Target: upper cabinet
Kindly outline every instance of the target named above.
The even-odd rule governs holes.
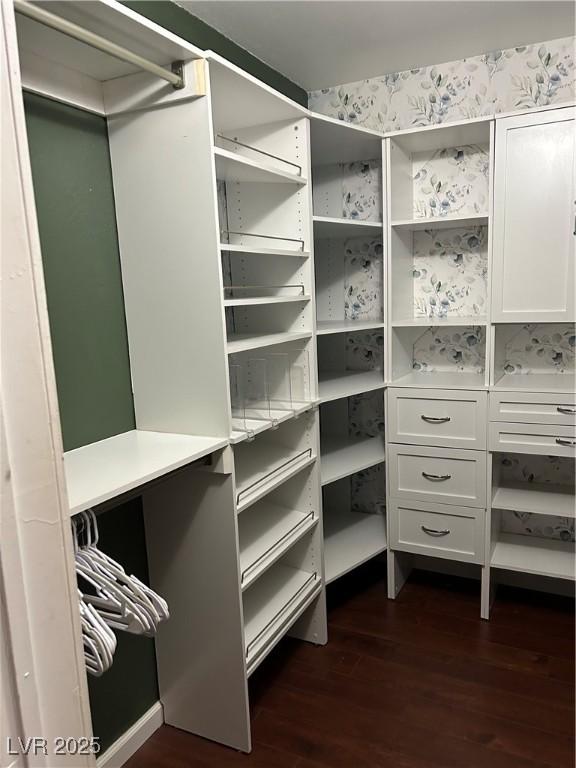
[[[572,321],[574,317],[574,221],[573,212],[574,194],[573,183],[575,142],[574,129],[575,108],[568,107],[497,120],[495,162],[492,318],[495,322],[541,322]]]

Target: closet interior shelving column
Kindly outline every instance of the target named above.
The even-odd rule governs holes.
[[[387,414],[387,468],[389,511],[388,593],[394,598],[407,577],[415,554],[484,566],[483,544],[486,509],[486,421],[490,350],[486,332],[489,315],[489,273],[491,242],[493,120],[478,119],[444,126],[436,126],[393,133],[385,140],[388,303]]]
[[[377,133],[347,125],[333,119],[311,115],[315,284],[316,288],[316,335],[318,353],[322,483],[326,582],[330,582],[386,549],[384,462],[384,333],[385,323],[382,233],[381,137]]]

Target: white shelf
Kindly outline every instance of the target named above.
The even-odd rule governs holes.
[[[188,464],[226,446],[228,442],[227,438],[205,437],[133,430],[64,453],[64,460],[70,511],[72,515],[116,497]]]
[[[220,243],[220,250],[224,252],[252,255],[277,256],[286,257],[308,258],[311,253],[308,251],[285,248],[271,248],[242,245],[233,245],[224,243]]]
[[[573,518],[576,517],[575,497],[574,492],[553,484],[535,483],[518,483],[518,484],[496,487],[493,492],[492,507],[497,509]]]
[[[484,226],[488,224],[488,216],[484,214],[476,214],[464,216],[436,217],[396,220],[391,222],[391,226],[395,229],[411,231],[425,230],[434,229],[432,230],[449,229],[482,225]]]
[[[537,575],[574,580],[575,576],[575,543],[515,534],[501,534],[494,547],[491,559],[491,567]]]
[[[342,238],[368,236],[382,236],[383,232],[383,227],[382,223],[378,222],[339,218],[318,216],[313,216],[314,236],[320,238]]]
[[[298,185],[305,185],[308,181],[301,176],[290,172],[281,170],[271,165],[244,157],[232,152],[215,146],[214,151],[217,178],[220,180],[240,182],[283,183],[290,183]]]
[[[562,393],[571,393],[575,392],[576,376],[570,373],[555,373],[543,374],[504,374],[496,383],[493,389],[497,391],[524,391]]]
[[[286,410],[270,409],[270,419],[259,419],[249,418],[245,420],[246,429],[235,429],[232,433],[230,441],[233,445],[244,441],[251,437],[275,427],[282,423],[298,416],[308,411],[316,405],[316,400],[299,404],[293,404],[291,408]]]
[[[267,305],[300,302],[306,302],[310,301],[310,296],[306,294],[301,295],[268,296],[231,299],[224,299],[224,306],[227,307],[250,306]]]
[[[454,389],[486,389],[484,374],[442,371],[435,371],[433,372],[412,372],[408,374],[390,382],[389,386],[398,387],[404,387]]]
[[[325,509],[323,518],[324,528],[325,580],[327,584],[331,582],[377,555],[385,551],[387,547],[386,534],[386,523],[384,515],[366,514],[348,511],[344,513]]]
[[[351,332],[375,329],[384,329],[384,321],[351,321],[349,320],[327,321],[317,320],[317,335],[326,335],[347,332]]]
[[[383,438],[374,437],[372,438],[357,439],[347,438],[322,440],[321,461],[321,480],[323,486],[385,461],[385,447]]]
[[[248,674],[249,676],[292,625],[320,591],[322,582],[319,574],[295,569],[278,563],[244,593],[243,603],[244,609],[244,629]]]
[[[212,51],[206,51],[205,55],[210,67],[211,96],[214,124],[219,131],[230,131],[250,126],[270,124],[290,120],[297,120],[307,117],[308,113],[306,108],[298,104]]]
[[[382,371],[369,371],[365,372],[349,371],[337,372],[335,371],[319,372],[319,399],[321,403],[330,401],[383,388],[385,387]]]
[[[248,512],[240,517],[239,527],[241,585],[244,591],[257,579],[293,545],[318,523],[318,515],[313,512],[307,513],[272,504],[264,500],[250,508]]]
[[[474,326],[487,326],[487,318],[482,316],[450,316],[441,318],[433,317],[417,317],[395,320],[391,323],[392,327],[410,327],[419,326],[431,328],[445,326],[453,327]]]
[[[311,337],[311,332],[291,332],[262,334],[258,335],[250,334],[235,334],[230,336],[227,343],[227,350],[228,354],[236,353],[278,344],[307,339]]]
[[[294,449],[275,444],[265,437],[253,442],[239,445],[235,448],[236,490],[237,511],[240,512],[266,495],[297,473],[314,462],[317,458],[306,449]]]

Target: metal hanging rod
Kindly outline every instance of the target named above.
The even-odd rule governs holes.
[[[180,89],[184,87],[184,82],[182,62],[173,62],[171,71],[136,54],[102,37],[44,9],[23,0],[14,0],[14,8],[16,12],[21,14],[85,43],[114,57],[132,64],[170,83],[174,89]]]

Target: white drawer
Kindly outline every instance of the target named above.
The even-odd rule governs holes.
[[[480,451],[460,450],[389,444],[388,453],[388,468],[391,497],[477,507],[486,507],[486,454]]]
[[[389,440],[393,442],[423,445],[434,445],[458,448],[486,450],[486,428],[487,392],[481,392],[450,390],[426,391],[418,389],[393,388],[388,390],[388,414]]]
[[[490,422],[490,428],[489,447],[491,451],[511,452],[572,457],[576,457],[576,432],[574,427],[516,423],[512,422]]]
[[[482,563],[484,559],[484,532],[485,510],[472,508],[429,503],[406,503],[394,502],[389,509],[391,549],[473,563]]]
[[[569,394],[553,394],[520,392],[514,393],[491,392],[490,397],[490,421],[518,422],[529,424],[546,424],[570,426],[576,424],[576,396]]]

